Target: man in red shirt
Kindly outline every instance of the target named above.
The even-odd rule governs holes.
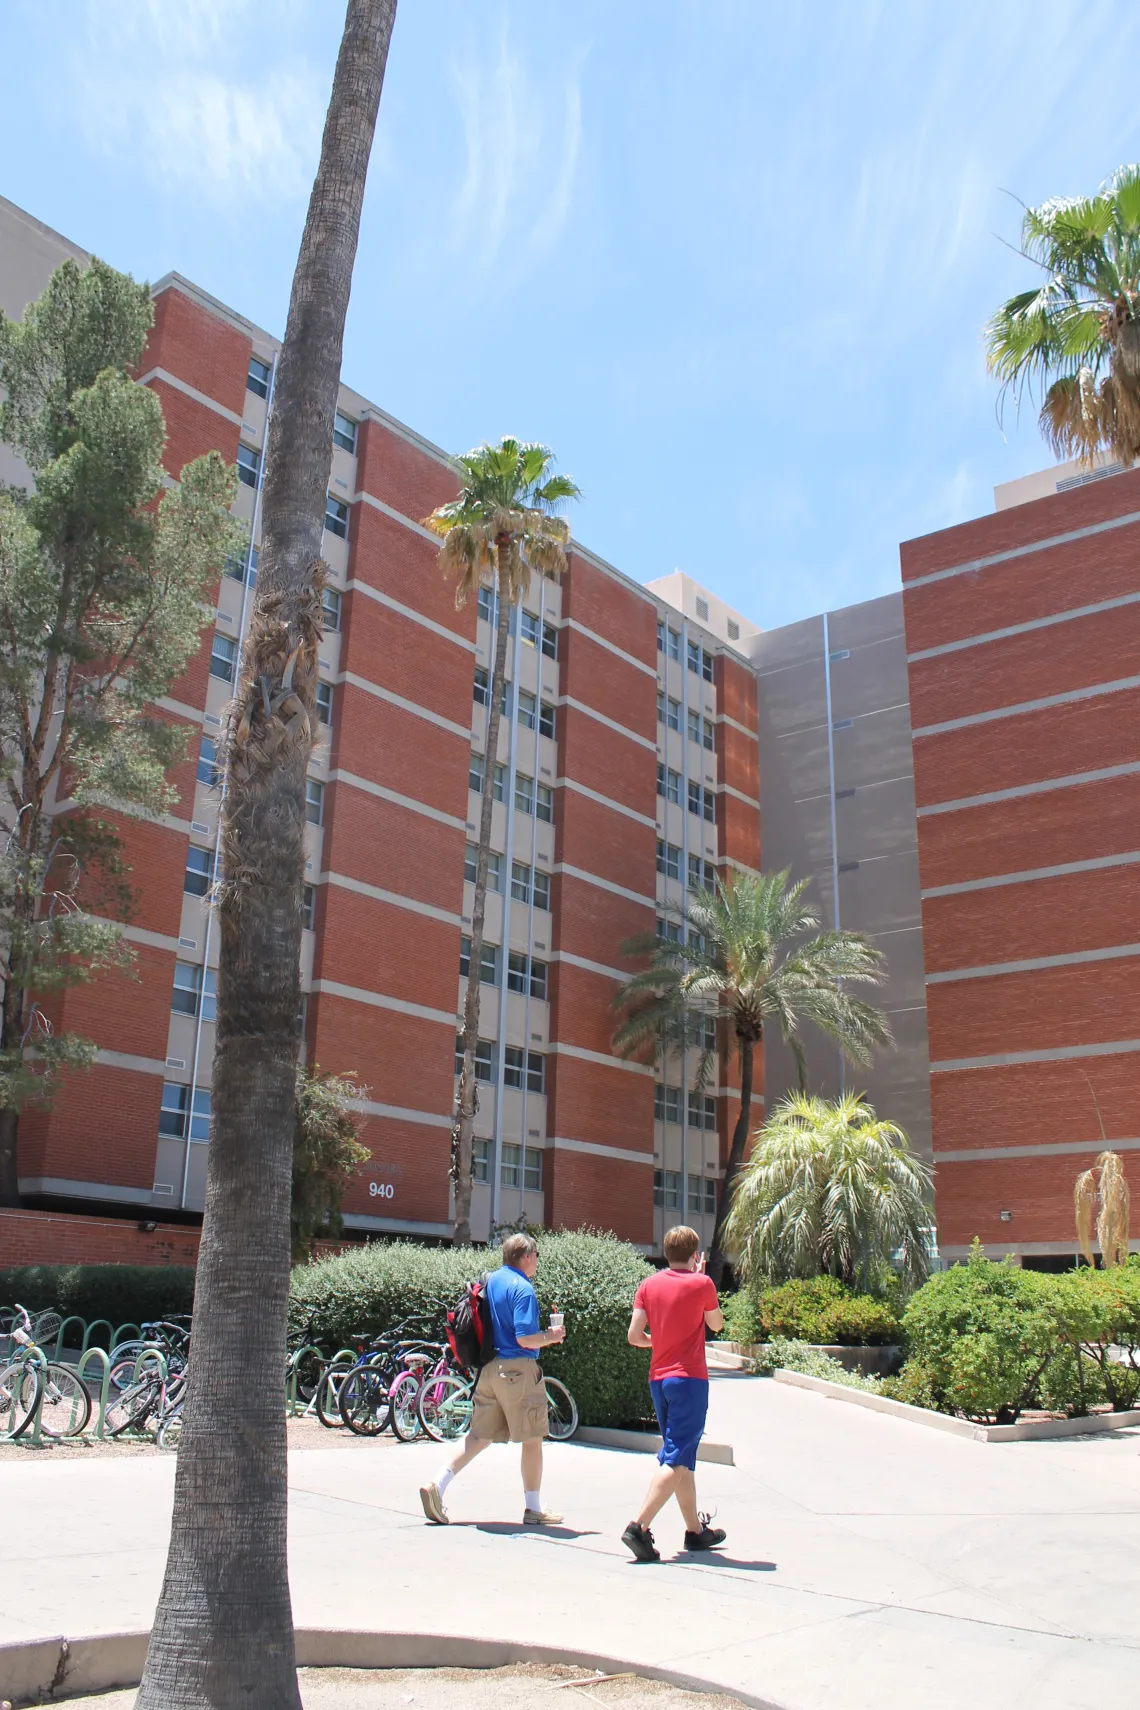
[[[696,1231],[679,1225],[666,1233],[663,1246],[669,1267],[644,1280],[637,1290],[627,1338],[631,1346],[651,1348],[650,1389],[663,1440],[658,1456],[659,1464],[638,1517],[626,1527],[621,1539],[640,1562],[660,1561],[649,1525],[671,1496],[675,1496],[685,1521],[684,1550],[708,1549],[725,1542],[726,1532],[708,1525],[708,1516],[697,1512],[695,1474],[697,1449],[705,1426],[709,1389],[705,1350],[705,1328],[718,1332],[724,1324],[715,1285],[705,1273],[705,1260]]]

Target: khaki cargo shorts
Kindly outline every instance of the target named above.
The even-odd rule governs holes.
[[[475,1390],[470,1435],[480,1441],[499,1443],[541,1440],[548,1435],[548,1411],[543,1377],[538,1360],[525,1358],[501,1359],[496,1358],[482,1368]]]

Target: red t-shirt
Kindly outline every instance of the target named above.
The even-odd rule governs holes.
[[[713,1280],[704,1273],[667,1268],[644,1280],[635,1294],[634,1308],[646,1312],[652,1344],[650,1380],[674,1377],[708,1379],[705,1351],[705,1312],[715,1310],[720,1303]]]

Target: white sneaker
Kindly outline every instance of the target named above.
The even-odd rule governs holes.
[[[420,1487],[420,1495],[425,1515],[433,1524],[444,1525],[449,1523],[448,1514],[443,1504],[442,1497],[437,1484],[433,1483],[425,1487]]]
[[[544,1509],[536,1510],[528,1508],[524,1511],[523,1524],[533,1526],[556,1526],[562,1524],[564,1516],[560,1513]]]

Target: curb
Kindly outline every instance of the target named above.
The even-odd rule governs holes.
[[[622,1430],[615,1428],[580,1426],[571,1441],[635,1452],[656,1454],[663,1446],[660,1434]],[[732,1445],[702,1440],[697,1449],[697,1460],[729,1466],[735,1465]]]
[[[982,1443],[995,1443],[1052,1440],[1098,1434],[1140,1425],[1140,1410],[1068,1419],[989,1426],[916,1406],[802,1373],[781,1369],[772,1374],[776,1382],[813,1391],[826,1397],[897,1417],[919,1425]]]
[[[459,1636],[321,1628],[296,1630],[297,1667],[343,1667],[364,1669],[453,1668],[493,1669],[525,1662],[574,1665],[612,1674],[627,1671],[690,1691],[732,1696],[753,1710],[781,1710],[774,1702],[705,1678],[651,1664],[566,1648]],[[0,1644],[0,1691],[17,1706],[136,1686],[141,1678],[150,1633],[143,1631],[70,1638],[59,1636],[26,1643]]]

